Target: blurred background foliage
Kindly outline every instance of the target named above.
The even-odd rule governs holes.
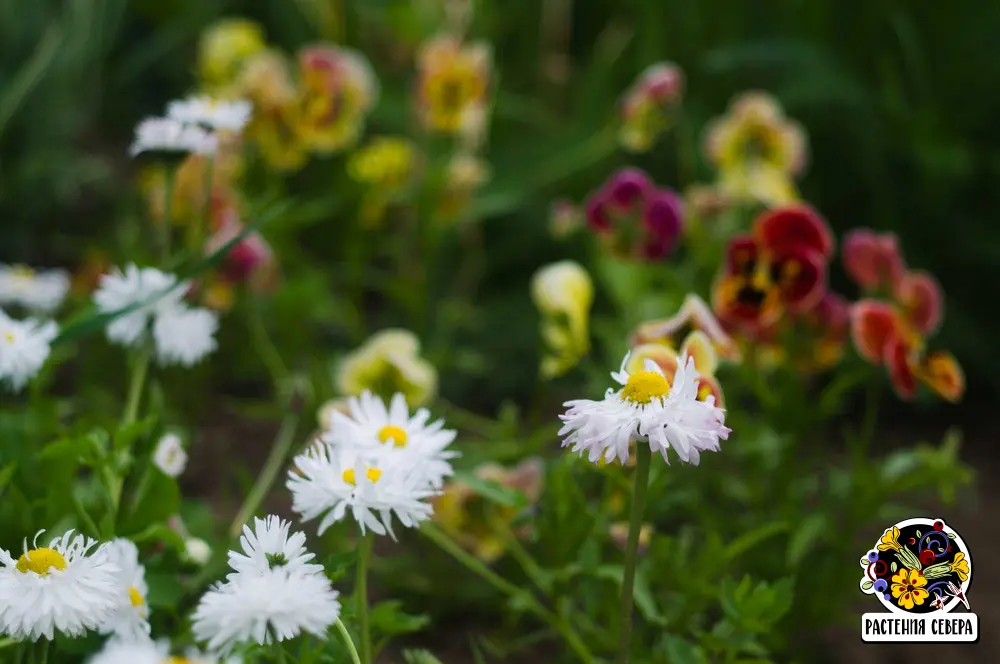
[[[1000,383],[1000,355],[992,350],[1000,325],[990,294],[999,285],[993,271],[1000,254],[995,227],[1000,175],[1000,98],[988,93],[1000,76],[995,50],[1000,5],[958,0],[946,6],[885,0],[734,2],[664,0],[508,0],[476,2],[470,34],[494,43],[499,91],[487,154],[496,175],[479,202],[486,261],[477,300],[479,317],[464,333],[481,353],[489,379],[469,385],[442,379],[445,396],[472,392],[475,407],[529,395],[538,363],[536,317],[526,293],[535,266],[584,248],[559,246],[547,233],[548,208],[555,195],[580,199],[627,157],[610,149],[610,126],[620,94],[648,64],[664,59],[678,62],[688,77],[682,126],[654,151],[632,160],[661,182],[682,188],[709,175],[699,149],[704,122],[723,112],[731,95],[753,87],[768,90],[808,129],[811,160],[801,190],[839,232],[859,225],[898,232],[910,263],[937,274],[947,294],[947,323],[940,341],[960,358],[970,378],[966,409],[993,398]],[[136,121],[186,92],[192,81],[199,32],[222,16],[247,16],[264,24],[269,41],[290,50],[321,38],[358,47],[371,58],[384,86],[372,131],[401,131],[412,123],[408,99],[413,48],[436,27],[443,0],[133,0],[0,0],[0,247],[0,261],[73,266],[82,259],[81,238],[107,237],[118,214],[135,206],[125,182],[133,176],[124,151]],[[312,238],[337,237],[332,204],[300,237],[269,228],[280,254],[331,265],[341,251],[336,241],[310,242]],[[336,183],[330,163],[318,160],[286,182],[289,193],[327,181],[335,199]],[[301,281],[302,299],[316,302],[330,285],[320,273]],[[436,276],[451,279],[445,259]],[[847,283],[835,270],[834,286]],[[308,330],[286,332],[315,338]]]

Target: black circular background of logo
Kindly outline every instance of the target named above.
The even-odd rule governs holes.
[[[922,565],[922,570],[932,565],[953,562],[958,553],[964,553],[967,564],[971,567],[969,552],[962,549],[956,540],[948,537],[947,530],[937,531],[933,528],[935,521],[928,519],[901,527],[897,540],[901,546],[906,548],[919,559],[922,551],[931,550],[935,557],[933,562]],[[930,595],[919,605],[914,605],[912,609],[908,609],[898,604],[898,598],[892,597],[889,601],[899,609],[907,613],[918,614],[930,613],[938,610],[931,606],[936,591],[948,603],[955,601],[947,592],[948,582],[952,582],[956,587],[961,588],[963,583],[956,572],[951,572],[946,576],[929,579],[924,587]],[[885,592],[892,595],[892,578],[906,565],[899,560],[897,551],[891,549],[884,551],[879,550],[876,545],[875,550],[879,555],[878,560],[884,563],[875,565],[872,569],[873,576],[877,579],[884,579],[888,585]],[[896,572],[891,571],[892,563],[896,563]]]

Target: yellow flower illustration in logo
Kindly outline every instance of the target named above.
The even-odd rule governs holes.
[[[951,571],[958,574],[960,580],[963,582],[967,581],[970,571],[969,564],[964,553],[960,552],[955,555],[953,560],[950,564]]]
[[[903,568],[892,577],[891,591],[899,606],[911,611],[915,605],[921,605],[930,594],[926,589],[927,580],[919,570]]]
[[[901,549],[898,540],[900,533],[899,527],[894,527],[890,530],[886,530],[880,541],[877,548],[881,551],[886,551],[891,550],[898,551]]]

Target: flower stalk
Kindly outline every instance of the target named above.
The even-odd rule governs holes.
[[[370,630],[368,606],[367,578],[373,545],[373,535],[370,531],[361,536],[358,546],[358,552],[356,576],[355,598],[360,634],[359,639],[361,664],[372,664],[372,646]]]
[[[641,530],[651,462],[651,448],[641,443],[636,445],[637,465],[626,547],[619,627],[620,631],[618,664],[628,664],[630,656],[635,571],[638,555],[638,547]]]

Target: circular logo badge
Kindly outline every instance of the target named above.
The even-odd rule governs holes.
[[[880,539],[860,562],[865,571],[859,586],[864,593],[874,595],[891,612],[908,615],[950,611],[961,605],[970,608],[966,595],[972,578],[972,559],[962,538],[940,519],[912,518],[900,522],[886,529]]]

